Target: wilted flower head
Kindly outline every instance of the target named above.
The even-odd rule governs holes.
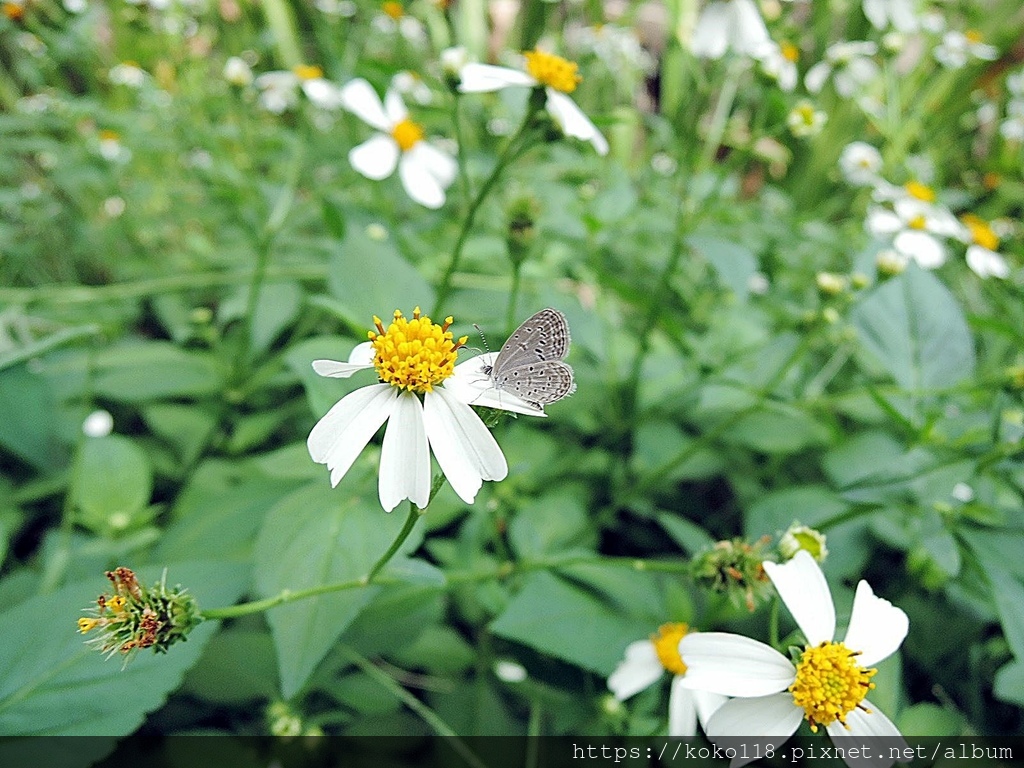
[[[170,646],[179,641],[185,641],[188,635],[201,621],[195,599],[179,586],[169,590],[166,586],[166,577],[149,589],[142,586],[133,571],[123,566],[105,574],[113,586],[114,595],[101,594],[93,608],[88,609],[92,616],[80,618],[78,622],[79,633],[86,634],[96,630],[98,634],[87,642],[109,657],[118,652],[125,656],[126,665],[134,653],[143,648],[152,648],[155,653],[166,653]]]
[[[693,561],[693,578],[701,585],[715,592],[727,594],[733,604],[743,605],[750,611],[754,610],[757,600],[766,594],[769,583],[762,564],[765,558],[765,550],[770,541],[770,537],[764,537],[751,545],[741,538],[719,541],[710,549],[696,556]]]

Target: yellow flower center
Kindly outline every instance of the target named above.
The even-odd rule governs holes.
[[[395,20],[397,20],[404,16],[404,9],[403,4],[394,0],[388,0],[382,3],[381,9],[386,15]]]
[[[117,142],[120,138],[119,134],[115,131],[107,129],[99,130],[98,136],[100,141],[107,142]]]
[[[385,330],[379,317],[373,317],[378,332],[370,331],[368,336],[375,351],[374,364],[379,377],[382,381],[398,388],[420,393],[431,392],[433,387],[452,375],[457,357],[457,349],[464,345],[469,337],[463,336],[456,342],[448,329],[453,321],[452,317],[446,318],[443,325],[434,324],[428,316],[421,316],[418,306],[414,311],[412,319],[406,319],[399,310],[395,310],[393,322]]]
[[[403,152],[409,150],[424,138],[424,131],[420,125],[408,119],[404,119],[395,125],[390,132],[392,136]]]
[[[799,59],[799,49],[793,43],[786,41],[781,44],[780,48],[783,58],[792,63],[796,63]]]
[[[23,18],[24,14],[24,7],[18,3],[10,2],[3,3],[3,13],[10,21],[17,21]]]
[[[686,673],[687,668],[679,652],[679,643],[688,632],[688,624],[674,622],[663,624],[659,629],[657,633],[651,636],[651,641],[654,646],[660,662],[667,671],[681,676]]]
[[[297,65],[292,68],[292,71],[300,80],[305,81],[321,78],[323,75],[323,70],[319,66],[313,65]]]
[[[869,691],[876,686],[870,680],[878,671],[873,668],[864,669],[854,659],[861,653],[852,651],[840,642],[823,642],[817,646],[805,648],[803,655],[797,666],[795,681],[788,687],[796,706],[803,708],[812,731],[816,732],[819,725],[827,726],[838,720],[846,727],[846,716],[857,707],[867,710],[861,703]]]
[[[578,74],[578,65],[574,62],[540,50],[532,50],[524,53],[528,73],[541,84],[565,93],[572,93],[582,80],[582,76]]]
[[[926,185],[916,181],[912,181],[905,184],[905,189],[910,196],[922,201],[931,203],[935,201],[936,197],[935,191]]]
[[[794,111],[802,123],[808,126],[812,126],[815,122],[815,113],[814,106],[808,103],[802,103],[795,107]]]
[[[78,618],[78,629],[80,633],[85,634],[100,624],[100,620],[96,618]]]
[[[996,250],[999,245],[999,239],[988,224],[979,217],[972,214],[967,214],[962,217],[962,221],[968,228],[975,244],[992,251]]]
[[[983,42],[984,38],[982,34],[977,30],[970,29],[972,30],[967,30],[964,34],[965,39],[972,44],[978,44]]]
[[[907,223],[908,228],[916,230],[925,230],[927,227],[927,222],[926,217],[922,214],[918,214],[910,219]]]

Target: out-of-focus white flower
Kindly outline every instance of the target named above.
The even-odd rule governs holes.
[[[88,4],[86,0],[63,0],[62,4],[64,8],[68,13],[76,14],[81,14],[88,8]]]
[[[794,90],[798,80],[798,73],[796,63],[799,59],[799,49],[791,43],[787,42],[777,44],[773,41],[768,41],[755,57],[759,62],[762,70],[770,77],[776,80],[783,91],[790,92]]]
[[[576,63],[550,53],[538,50],[524,52],[526,71],[483,64],[469,63],[462,69],[459,88],[460,92],[490,92],[518,86],[543,87],[546,94],[546,109],[565,135],[590,142],[601,156],[607,154],[609,147],[607,141],[590,120],[567,94],[573,92],[581,80]]]
[[[964,239],[964,228],[947,208],[935,202],[935,192],[918,182],[912,182],[905,186],[903,195],[892,201],[892,210],[879,206],[872,206],[867,213],[866,227],[871,234],[877,237],[892,237],[892,246],[897,253],[915,261],[924,269],[935,269],[946,261],[946,252],[942,240],[947,238]],[[896,187],[889,188],[880,185],[876,190],[877,195],[895,194]]]
[[[584,25],[575,24],[567,27],[565,31],[565,43],[568,48],[580,55],[591,54],[602,62],[613,75],[621,75],[627,78],[652,71],[655,65],[654,58],[643,48],[635,29],[614,24]]]
[[[903,33],[911,33],[917,31],[920,21],[915,8],[915,0],[863,0],[863,10],[867,18],[875,28],[881,30],[891,26]]]
[[[439,57],[442,71],[446,78],[457,81],[460,75],[461,70],[469,61],[469,54],[467,49],[463,46],[452,46],[441,51]]]
[[[404,97],[410,98],[418,104],[423,105],[431,104],[432,98],[432,93],[429,87],[419,75],[411,71],[404,70],[398,72],[392,77],[390,87]]]
[[[679,652],[679,641],[689,633],[687,624],[674,622],[662,625],[657,632],[648,639],[637,641],[626,647],[624,657],[608,680],[608,686],[617,700],[622,701],[658,682],[666,672],[673,676],[670,692],[668,711],[668,737],[696,736],[698,719],[703,728],[716,710],[726,701],[726,696],[687,689],[682,683],[686,672],[686,665]]]
[[[404,189],[413,200],[428,208],[437,209],[445,202],[445,191],[455,179],[458,166],[452,157],[424,140],[424,128],[411,120],[401,96],[394,90],[388,91],[383,102],[366,80],[359,78],[348,82],[340,92],[343,107],[380,132],[365,142],[350,150],[348,157],[352,167],[368,179],[381,180],[390,176],[397,167]]]
[[[121,196],[112,196],[107,198],[103,202],[103,210],[106,215],[111,218],[118,218],[123,214],[126,208],[126,202]]]
[[[959,482],[955,484],[951,494],[954,499],[963,503],[968,503],[976,497],[973,488],[968,484],[963,482]]]
[[[875,186],[880,179],[880,173],[883,162],[880,152],[872,145],[860,141],[856,141],[847,145],[842,151],[839,162],[841,171],[847,182],[857,186]]]
[[[964,67],[971,58],[988,61],[998,59],[998,49],[991,45],[984,43],[980,33],[972,29],[966,32],[950,31],[945,34],[940,44],[933,49],[933,54],[936,60],[946,68],[957,69]]]
[[[513,684],[522,682],[527,679],[528,674],[526,668],[519,663],[503,659],[496,661],[493,668],[496,677],[504,682]]]
[[[962,221],[966,228],[964,240],[968,245],[966,253],[966,260],[969,267],[982,278],[993,277],[1004,279],[1008,277],[1010,272],[1009,265],[1004,257],[996,250],[999,246],[999,238],[988,222],[973,214],[962,215]]]
[[[821,130],[827,120],[827,114],[821,110],[817,110],[812,102],[802,99],[790,112],[787,118],[787,125],[794,136],[798,138],[805,138],[817,135]]]
[[[314,5],[319,11],[327,15],[345,18],[354,16],[358,9],[357,5],[351,0],[315,0]]]
[[[697,21],[691,40],[691,50],[696,57],[718,59],[730,52],[743,56],[756,57],[770,39],[762,17],[753,0],[713,0],[706,5]]]
[[[123,85],[134,88],[140,88],[146,81],[149,75],[134,62],[126,61],[118,64],[111,68],[108,73],[108,78],[112,84]]]
[[[1024,143],[1024,98],[1012,99],[1007,105],[1007,111],[1006,116],[999,126],[999,131],[1002,137],[1008,141],[1020,143]]]
[[[238,56],[232,56],[226,60],[223,70],[223,76],[226,81],[232,85],[239,87],[244,87],[250,85],[253,81],[253,74],[250,65],[242,58]]]
[[[131,151],[121,143],[120,136],[116,131],[110,130],[101,130],[98,135],[99,154],[106,160],[117,163],[127,163],[131,158]]]
[[[83,434],[89,437],[104,437],[111,434],[114,424],[112,415],[106,410],[99,409],[90,413],[83,422],[82,427]]]
[[[426,40],[426,32],[421,22],[416,18],[406,13],[403,4],[395,0],[386,0],[381,5],[381,12],[375,15],[371,21],[371,26],[374,30],[386,34],[392,34],[396,32],[408,42],[418,46],[423,44]]]
[[[1006,87],[1009,93],[1016,97],[1024,97],[1024,69],[1011,74],[1006,77]]]
[[[936,9],[931,9],[924,12],[920,17],[921,28],[926,32],[937,35],[942,33],[946,27],[946,22],[945,15],[940,11]]]
[[[332,111],[342,107],[341,89],[334,83],[325,79],[322,71],[319,67],[310,65],[299,65],[290,70],[283,70],[264,73],[255,78],[254,84],[259,90],[259,103],[264,109],[275,114],[280,114],[297,105],[300,91],[305,94],[311,103],[318,108]]]
[[[826,50],[824,59],[813,66],[805,75],[805,84],[810,93],[819,93],[831,75],[837,93],[845,98],[850,98],[877,79],[880,73],[879,67],[871,57],[877,53],[877,45],[872,41],[836,42]]]

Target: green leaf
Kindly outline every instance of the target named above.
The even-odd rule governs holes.
[[[202,397],[220,393],[222,386],[220,372],[213,357],[209,354],[183,350],[167,342],[154,341],[145,343],[131,342],[114,345],[95,354],[93,365],[95,373],[94,384],[96,393],[120,402],[140,402],[178,397]]]
[[[712,266],[723,284],[734,292],[741,301],[745,301],[749,293],[749,281],[757,267],[757,261],[753,252],[746,246],[713,236],[698,233],[688,237],[686,241],[691,248],[701,254]]]
[[[628,644],[645,636],[648,628],[638,627],[627,616],[614,613],[598,600],[550,574],[541,572],[533,574],[527,578],[522,589],[511,601],[504,612],[490,626],[494,633],[605,676],[611,673],[621,659],[623,651]]]
[[[55,468],[64,453],[55,433],[54,416],[54,407],[49,387],[44,378],[29,371],[24,364],[0,370],[0,446],[37,468]]]
[[[758,409],[743,416],[724,433],[723,439],[767,454],[781,454],[794,453],[809,447],[827,444],[832,434],[827,427],[802,410],[786,404],[766,400]]]
[[[963,733],[964,719],[960,714],[931,703],[918,703],[901,712],[896,722],[900,732],[906,734],[936,736],[957,736]]]
[[[272,699],[275,694],[277,672],[273,657],[273,642],[269,633],[230,628],[220,632],[211,639],[196,665],[191,668],[185,677],[183,688],[184,692],[220,704],[239,704],[256,699]]]
[[[1004,634],[1014,656],[1019,659],[1024,659],[1024,585],[1020,580],[1001,568],[988,567],[986,574],[991,585],[993,598]]]
[[[671,538],[691,556],[706,549],[710,549],[716,541],[705,529],[689,520],[674,513],[663,512],[657,515],[657,521]]]
[[[283,282],[264,285],[259,294],[253,318],[251,342],[254,350],[261,352],[269,348],[277,337],[297,316],[302,304],[303,294],[301,287],[295,282]],[[228,321],[243,318],[248,307],[248,287],[244,287],[219,305],[218,319],[222,324]]]
[[[576,549],[591,550],[596,544],[596,534],[591,523],[584,503],[585,495],[580,489],[563,488],[531,501],[518,510],[509,527],[510,542],[518,556],[526,559]]]
[[[1024,661],[1015,660],[1000,668],[996,673],[993,694],[1000,699],[1024,707]]]
[[[853,310],[852,319],[859,331],[864,349],[879,359],[900,386],[911,391],[952,386],[971,376],[974,370],[975,354],[972,337],[959,304],[937,277],[912,265],[904,273],[885,282],[870,294]]]
[[[0,634],[4,639],[4,652],[0,657],[0,735],[97,735],[120,736],[134,732],[146,714],[160,706],[170,692],[177,688],[186,670],[193,665],[217,628],[217,622],[205,622],[191,633],[187,642],[173,646],[165,656],[140,651],[123,670],[120,658],[104,659],[99,652],[85,645],[83,636],[74,631],[74,621],[110,584],[99,575],[92,583],[75,583],[51,594],[31,598],[0,615]],[[246,569],[221,563],[176,563],[167,566],[168,584],[182,584],[198,599],[201,609],[233,603],[241,593],[247,580]],[[144,569],[137,575],[147,585],[161,578],[162,569]]]
[[[362,578],[387,549],[402,527],[405,515],[401,512],[389,516],[378,507],[375,489],[369,490],[365,479],[375,473],[364,472],[364,482],[358,482],[356,467],[346,477],[346,482],[335,489],[331,488],[326,477],[287,496],[270,510],[257,540],[254,557],[257,589],[262,596],[269,597],[287,589],[292,591]],[[379,586],[355,588],[289,603],[271,610],[268,615],[278,657],[283,695],[289,699],[299,691],[316,666],[349,624],[379,591]]]
[[[129,529],[146,517],[142,514],[150,500],[153,484],[152,470],[146,453],[130,439],[119,435],[84,439],[78,456],[70,492],[83,524],[95,530],[120,531]]]
[[[331,293],[348,309],[350,322],[356,327],[371,327],[373,316],[379,316],[386,325],[395,309],[399,309],[409,317],[417,305],[427,312],[433,307],[434,297],[433,290],[419,272],[400,255],[391,237],[382,241],[372,239],[367,235],[364,227],[349,222],[345,238],[332,256],[328,276],[328,283]]]
[[[199,456],[217,425],[217,420],[214,414],[198,406],[167,403],[155,403],[142,408],[143,417],[152,432],[168,442],[178,451],[182,464],[189,465]]]

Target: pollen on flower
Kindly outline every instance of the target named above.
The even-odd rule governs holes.
[[[578,74],[578,64],[553,54],[538,50],[532,50],[524,53],[528,73],[540,83],[563,93],[572,93],[582,80],[582,76]]]
[[[811,730],[816,732],[819,725],[827,726],[838,721],[846,727],[846,717],[850,712],[859,707],[869,691],[876,686],[869,680],[877,673],[877,669],[861,667],[856,661],[859,652],[852,651],[841,642],[825,642],[805,649],[797,668],[795,680],[788,689],[793,696],[794,704],[803,709]]]
[[[404,9],[403,4],[394,0],[388,0],[382,3],[381,8],[382,12],[396,21],[404,16]]]
[[[323,70],[319,66],[313,65],[303,65],[295,65],[292,70],[293,72],[299,79],[304,81],[317,79],[323,77]]]
[[[908,194],[912,197],[922,201],[930,203],[936,201],[936,194],[933,189],[926,185],[916,181],[909,181],[904,187]]]
[[[996,250],[999,245],[999,238],[993,231],[989,224],[979,217],[972,214],[967,214],[962,217],[963,222],[967,227],[975,244],[992,251]]]
[[[403,152],[409,150],[424,138],[424,131],[420,125],[408,119],[399,121],[392,129],[390,133]]]
[[[688,625],[684,623],[673,622],[661,625],[657,633],[650,637],[660,662],[667,671],[677,675],[686,674],[687,668],[679,652],[679,644],[688,632]]]
[[[375,351],[374,365],[380,379],[384,382],[409,391],[424,393],[432,391],[433,387],[451,376],[458,356],[457,351],[469,339],[465,335],[456,342],[448,329],[453,321],[452,317],[447,317],[442,325],[434,324],[428,316],[421,316],[419,307],[414,310],[412,319],[406,319],[398,309],[394,312],[393,320],[386,330],[378,317],[373,317],[378,332],[369,331],[368,336]]]
[[[799,59],[799,50],[797,46],[790,42],[786,41],[780,45],[780,50],[783,58],[792,63],[796,63]]]

